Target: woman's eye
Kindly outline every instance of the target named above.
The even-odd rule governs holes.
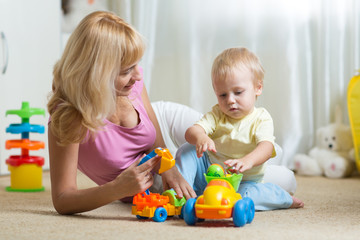
[[[132,68],[128,69],[120,73],[120,75],[124,75],[122,76],[127,75],[131,72]]]
[[[121,71],[121,75],[127,75],[131,73],[132,71],[133,70],[134,70],[137,65],[136,63],[135,65],[134,65],[127,69],[122,72]]]

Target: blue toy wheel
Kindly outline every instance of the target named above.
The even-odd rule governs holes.
[[[235,204],[233,208],[233,221],[235,226],[237,227],[241,227],[245,225],[247,221],[246,206],[246,204],[244,200],[238,200]]]
[[[252,199],[248,197],[244,197],[246,198],[243,198],[243,202],[244,201],[246,205],[247,219],[247,223],[251,223],[253,221],[255,213],[255,207],[254,203]]]
[[[184,204],[181,208],[181,212],[179,216],[180,219],[184,219],[184,212],[185,206]]]
[[[197,220],[195,213],[195,207],[196,199],[194,198],[190,198],[192,199],[188,199],[186,203],[183,207],[184,208],[183,213],[184,219],[186,223],[186,224],[191,225],[196,225],[194,224],[198,221]]]
[[[137,218],[141,220],[148,219],[148,217],[140,216],[141,215],[136,215]]]
[[[160,207],[155,210],[154,215],[152,219],[156,222],[164,222],[167,218],[167,214],[168,216],[166,209],[162,207]]]

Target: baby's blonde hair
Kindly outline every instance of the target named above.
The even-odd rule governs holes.
[[[258,57],[252,52],[245,48],[230,48],[225,50],[216,57],[213,64],[211,74],[212,80],[217,79],[226,79],[227,75],[232,73],[233,69],[236,68],[240,70],[245,70],[245,69],[249,70],[253,74],[253,78],[254,84],[263,84],[264,70]]]
[[[98,11],[90,14],[81,21],[70,37],[60,60],[55,64],[53,72],[53,90],[47,106],[48,110],[51,115],[51,128],[52,132],[59,140],[59,144],[64,145],[72,143],[79,143],[87,136],[88,132],[92,137],[104,124],[104,119],[114,113],[116,105],[116,98],[115,81],[121,70],[130,66],[140,60],[143,55],[145,48],[144,42],[142,37],[135,29],[113,13]]]

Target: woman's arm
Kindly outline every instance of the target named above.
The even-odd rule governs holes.
[[[153,184],[153,179],[149,173],[154,166],[158,164],[160,158],[153,158],[138,167],[137,165],[140,159],[123,172],[114,180],[103,185],[85,189],[78,189],[77,184],[77,171],[79,144],[71,144],[64,147],[57,145],[57,138],[52,134],[50,124],[49,126],[48,137],[50,164],[51,188],[53,204],[57,212],[61,214],[72,214],[92,210],[107,204],[111,202],[125,197],[132,196],[149,188]]]
[[[173,188],[176,192],[179,198],[184,197],[185,195],[186,199],[197,197],[194,191],[192,188],[181,175],[176,166],[167,171],[162,174],[162,178],[164,190],[167,189]],[[156,139],[153,148],[159,147],[166,147],[162,135],[159,124],[154,111],[151,105],[145,86],[143,86],[142,95],[142,100],[149,117],[153,124],[156,130]]]

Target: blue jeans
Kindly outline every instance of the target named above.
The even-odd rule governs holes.
[[[277,185],[270,183],[258,183],[251,181],[245,181],[241,183],[237,192],[241,194],[244,197],[250,197],[254,201],[256,210],[270,210],[288,208],[293,204],[293,200],[289,193]],[[211,164],[207,153],[205,152],[202,158],[197,158],[195,146],[185,143],[178,150],[175,157],[177,166],[180,172],[185,179],[193,188],[197,195],[202,195],[207,183],[203,174],[207,172],[207,169]]]

